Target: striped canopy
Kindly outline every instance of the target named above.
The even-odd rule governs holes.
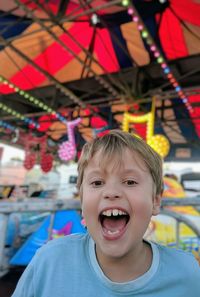
[[[129,2],[129,6],[124,6],[128,1],[87,1],[37,0],[33,1],[21,0],[8,0],[0,2],[0,77],[6,78],[0,85],[1,102],[18,113],[43,125],[39,131],[30,130],[30,122],[20,120],[13,115],[9,115],[5,107],[0,110],[0,119],[20,129],[20,138],[16,144],[23,145],[27,134],[33,133],[38,137],[45,135],[49,138],[52,151],[56,146],[56,142],[60,142],[67,137],[65,128],[60,138],[52,137],[52,126],[58,120],[47,115],[45,110],[35,101],[30,102],[25,96],[16,92],[16,88],[29,93],[55,111],[60,113],[69,120],[81,116],[83,120],[76,130],[76,141],[79,151],[85,141],[91,138],[95,134],[103,133],[112,128],[120,128],[125,110],[134,115],[140,115],[149,112],[151,108],[152,97],[156,97],[155,134],[164,134],[170,142],[170,152],[166,160],[189,161],[200,160],[199,148],[200,142],[200,88],[199,84],[200,64],[200,0],[173,0],[169,1],[147,0],[134,0]],[[187,97],[187,103],[193,108],[191,112],[163,71],[148,43],[138,28],[138,23],[128,11],[128,7],[134,10],[161,54],[167,62],[173,75]],[[145,124],[130,124],[130,131],[136,131],[145,138]],[[10,142],[11,134],[2,129],[2,140]],[[8,83],[13,84],[15,88],[10,87]]]

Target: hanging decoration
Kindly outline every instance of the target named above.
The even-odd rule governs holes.
[[[26,142],[25,149],[25,155],[24,166],[27,170],[31,170],[34,166],[36,164],[37,156],[35,149],[40,149],[39,152],[40,165],[43,172],[47,173],[47,172],[51,171],[51,170],[53,166],[53,161],[54,159],[52,154],[46,152],[46,147],[47,137],[46,135],[42,137],[38,138],[39,137],[34,137],[30,134],[27,138],[25,144]]]
[[[66,124],[68,133],[68,141],[62,143],[59,147],[58,154],[60,159],[64,161],[68,161],[73,159],[75,157],[76,153],[76,148],[74,132],[74,128],[81,122],[81,118],[78,118],[72,121],[68,121]]]
[[[153,54],[156,59],[156,62],[159,64],[170,83],[175,90],[178,96],[182,101],[185,105],[189,112],[193,114],[194,110],[189,101],[186,95],[178,82],[173,74],[171,69],[168,64],[166,60],[155,43],[149,32],[135,8],[132,4],[132,1],[127,0],[123,0],[121,4],[125,6],[128,8],[127,13],[132,17],[132,21],[137,24],[137,27],[140,32],[141,36],[146,42],[148,45],[150,50]]]
[[[25,151],[25,157],[24,162],[23,164],[25,169],[27,170],[31,170],[34,166],[36,162],[36,157],[35,153],[31,153],[30,151],[26,150]]]
[[[25,157],[24,162],[23,164],[25,169],[27,170],[31,170],[34,166],[36,162],[36,154],[31,150],[32,144],[32,136],[30,135],[28,135],[27,140],[25,143]]]
[[[146,142],[163,158],[167,156],[169,152],[170,146],[168,139],[164,136],[159,134],[154,135],[154,131],[155,111],[155,98],[153,98],[152,103],[152,108],[151,112],[141,115],[133,115],[127,112],[124,113],[124,116],[122,124],[122,130],[128,132],[129,130],[129,124],[132,123],[147,123],[146,136]]]
[[[53,160],[54,160],[52,155],[51,153],[47,153],[46,151],[47,137],[45,136],[43,141],[40,144],[40,164],[42,171],[46,173],[50,171],[51,171],[51,170],[53,166]]]
[[[53,166],[53,159],[54,161],[52,154],[48,153],[43,154],[41,155],[40,164],[42,171],[46,173],[50,171],[51,171],[51,170]]]
[[[38,142],[38,138],[32,136],[32,134],[30,134],[26,137],[25,146],[25,155],[24,164],[25,169],[30,170],[33,168],[36,163],[36,153],[33,149],[33,147],[37,146]],[[45,141],[44,137],[43,137],[39,139],[40,143],[43,143]]]

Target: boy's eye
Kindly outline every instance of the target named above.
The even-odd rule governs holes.
[[[95,180],[97,181],[94,181],[91,183],[92,185],[97,187],[103,185],[103,181],[99,180]]]
[[[138,184],[136,181],[132,180],[126,180],[123,182],[129,186],[132,186]]]

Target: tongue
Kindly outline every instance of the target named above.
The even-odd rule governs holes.
[[[125,227],[126,223],[126,218],[113,219],[109,218],[105,218],[103,221],[103,227],[113,232],[118,230],[122,230]]]

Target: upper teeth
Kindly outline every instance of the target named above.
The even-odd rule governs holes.
[[[111,216],[111,215],[115,216],[122,215],[126,215],[127,213],[121,210],[117,209],[108,209],[110,210],[106,210],[101,213],[105,216]]]

